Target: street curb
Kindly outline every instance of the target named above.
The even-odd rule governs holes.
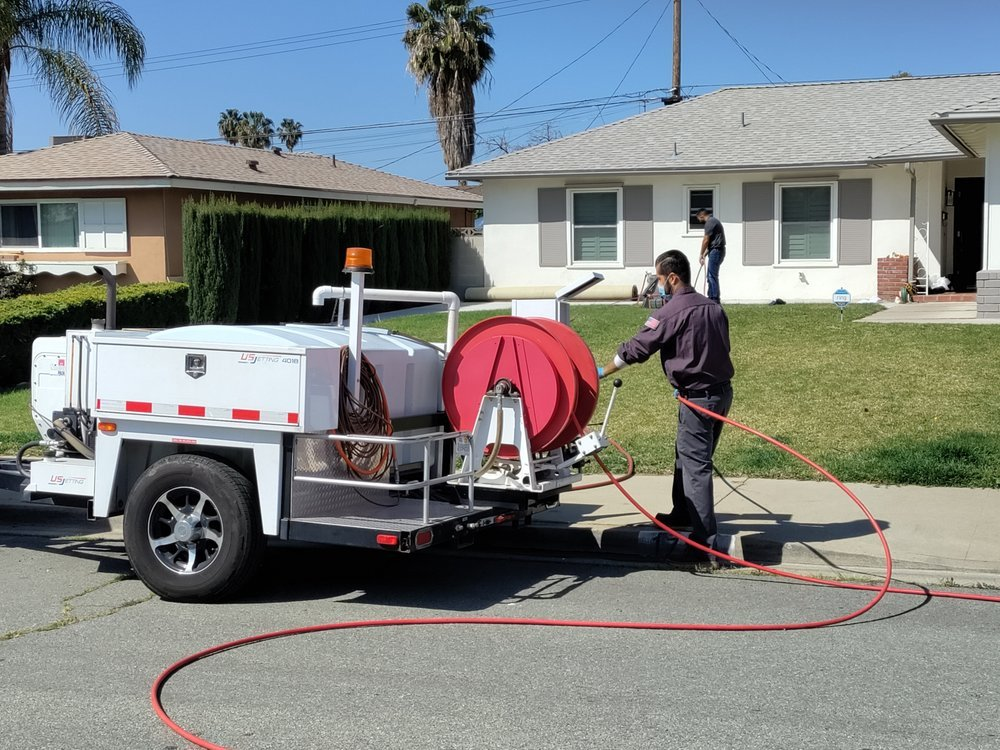
[[[667,532],[649,527],[560,526],[540,523],[519,527],[502,526],[477,537],[476,547],[485,549],[526,553],[549,553],[605,555],[633,561],[670,562],[683,551],[684,545]],[[802,543],[761,539],[755,534],[735,534],[735,557],[760,565],[808,571],[822,577],[862,576],[877,579],[884,575],[885,563],[881,556],[815,550]],[[1000,571],[974,568],[955,560],[936,564],[893,558],[894,578],[911,581],[919,585],[939,586],[943,584],[1000,588]]]

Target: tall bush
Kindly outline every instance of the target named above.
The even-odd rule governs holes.
[[[103,318],[105,314],[105,288],[103,284],[83,284],[47,294],[31,294],[0,302],[0,384],[1,388],[30,380],[32,341],[41,336],[61,336],[69,329],[90,329],[92,319]],[[117,292],[117,323],[119,327],[160,328],[187,323],[187,286],[177,282],[124,285]]]
[[[368,285],[385,288],[446,290],[450,269],[450,224],[447,212],[433,209],[402,208],[367,204],[324,204],[275,207],[213,198],[186,203],[183,212],[184,263],[189,289],[189,308],[192,322],[243,323],[315,320],[320,313],[310,306],[309,291],[322,284],[344,285],[347,281],[342,272],[346,248],[356,246],[373,248],[375,272]]]

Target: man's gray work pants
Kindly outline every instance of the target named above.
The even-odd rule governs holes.
[[[691,539],[715,549],[717,525],[714,509],[713,476],[713,457],[723,426],[722,422],[679,403],[674,482],[674,505],[677,510],[683,497],[684,510],[690,519],[692,527]],[[726,387],[721,393],[702,397],[688,397],[691,402],[720,415],[727,416],[734,396],[731,387]]]

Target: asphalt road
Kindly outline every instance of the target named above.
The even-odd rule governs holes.
[[[444,626],[351,630],[288,638],[238,649],[199,662],[172,678],[165,691],[166,707],[181,724],[216,743],[235,748],[533,748],[1000,748],[1000,605],[893,597],[853,624],[817,630],[768,633],[657,632],[498,626]],[[130,572],[119,542],[77,542],[0,536],[0,748],[188,748],[153,716],[148,697],[151,681],[170,663],[201,648],[254,633],[334,621],[452,615],[695,622],[774,622],[822,619],[860,607],[868,596],[735,574],[714,574],[589,561],[510,559],[472,555],[402,557],[327,551],[279,550],[269,551],[266,573],[242,601],[220,605],[177,605],[152,598]]]

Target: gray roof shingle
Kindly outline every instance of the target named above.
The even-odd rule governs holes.
[[[76,141],[28,152],[0,156],[0,185],[16,187],[19,182],[32,183],[71,180],[90,183],[119,179],[177,178],[217,182],[240,184],[302,191],[303,196],[312,191],[356,194],[360,200],[367,196],[382,196],[433,201],[451,205],[473,207],[481,203],[481,197],[469,192],[402,177],[314,154],[275,153],[270,150],[256,149],[121,132],[110,135]],[[257,161],[256,169],[251,169],[247,160]]]
[[[935,113],[965,109],[996,110],[1000,104],[1000,73],[985,74],[770,86],[727,88],[591,130],[449,172],[447,177],[469,179],[520,176],[732,171],[806,167],[862,166],[874,163],[958,158],[964,154],[928,122]]]

